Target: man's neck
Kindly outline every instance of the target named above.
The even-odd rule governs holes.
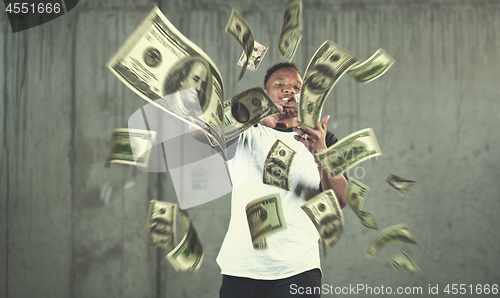
[[[297,119],[298,118],[287,118],[279,121],[277,123],[275,128],[279,130],[286,130],[290,128],[292,128],[296,126],[295,123]]]

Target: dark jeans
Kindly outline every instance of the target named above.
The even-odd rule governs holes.
[[[321,271],[318,269],[313,269],[287,278],[275,280],[261,280],[223,275],[222,284],[220,290],[220,298],[283,298],[287,297],[292,298],[303,297],[316,298],[320,298],[321,278]]]

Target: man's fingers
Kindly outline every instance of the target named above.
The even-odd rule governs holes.
[[[298,112],[297,108],[292,107],[288,107],[287,113],[293,117],[297,117],[298,116]]]
[[[294,131],[300,135],[298,136],[301,136],[307,134],[307,132],[305,130],[300,127],[296,127],[295,126]]]
[[[312,132],[314,131],[302,125],[302,123],[298,121],[295,121],[299,124],[297,124],[301,130],[302,130],[306,133],[310,135],[315,134]]]
[[[294,135],[295,140],[296,140],[302,143],[307,147],[307,143],[306,139],[305,139],[298,135]]]
[[[298,111],[297,107],[287,105],[283,107],[283,113],[284,113],[289,116],[296,117],[298,116]]]
[[[330,115],[328,115],[324,117],[321,124],[321,128],[325,131],[327,130],[327,125],[329,118],[330,120]],[[319,120],[318,123],[319,125]]]
[[[289,103],[288,101],[287,106],[292,107],[298,108],[297,107],[297,102],[293,101],[290,102]]]

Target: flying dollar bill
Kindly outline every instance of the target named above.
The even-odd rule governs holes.
[[[351,67],[357,63],[359,59],[351,53],[337,45],[328,39],[320,47],[316,52],[310,61],[305,73],[300,96],[300,101],[298,111],[298,119],[308,128],[315,130],[317,122],[320,118],[324,102],[332,88],[337,82]]]
[[[289,172],[294,155],[295,156],[296,152],[280,140],[278,139],[274,143],[269,151],[264,164],[263,173],[263,183],[266,184],[282,188],[282,189],[289,190],[289,182],[288,178]]]
[[[177,204],[162,201],[150,200],[149,206],[147,224],[147,229],[148,241],[151,246],[159,246],[169,248],[171,249],[175,247],[176,243],[176,222]]]
[[[362,207],[370,188],[362,183],[356,179],[351,177],[348,182],[346,190],[346,198],[347,202],[352,209],[356,214],[364,226],[371,229],[379,229],[375,221],[373,214],[370,212],[366,212],[361,210]]]
[[[302,0],[297,0],[289,4],[285,10],[284,20],[283,24],[282,31],[302,31],[303,27],[302,16],[303,5]]]
[[[287,61],[291,61],[296,51],[302,36],[300,32],[302,29],[302,11],[303,7],[302,0],[298,0],[293,2],[288,5],[285,11],[284,20],[279,42],[278,50],[280,55]]]
[[[390,174],[386,180],[387,183],[402,196],[406,196],[411,190],[417,182],[410,180],[408,180],[392,174]]]
[[[368,248],[367,252],[367,256],[370,257],[374,256],[385,246],[395,243],[404,243],[417,244],[406,224],[398,224],[387,228],[378,233],[372,240]]]
[[[243,49],[246,57],[245,62],[244,62],[238,78],[238,82],[242,78],[244,74],[250,59],[254,46],[254,37],[251,28],[248,23],[243,17],[243,16],[233,9],[229,20],[227,24],[225,29],[227,33],[235,38]]]
[[[267,241],[266,238],[264,238],[260,240],[257,244],[258,245],[254,245],[254,249],[259,250],[264,250],[268,249]]]
[[[252,71],[256,71],[258,68],[268,49],[268,47],[261,44],[256,41],[254,41],[254,46],[252,54],[249,61],[248,62],[247,69]],[[244,64],[246,60],[246,56],[245,52],[243,52],[237,64],[243,67]]]
[[[119,50],[110,60],[107,65],[112,72],[131,89],[147,101],[187,123],[192,124],[205,132],[211,141],[225,149],[225,144],[223,128],[223,85],[222,78],[215,64],[202,50],[180,33],[169,21],[157,7],[155,7]],[[166,96],[191,88],[195,91],[194,96]]]
[[[380,155],[382,154],[372,128],[366,128],[358,131],[342,139],[326,150],[314,154],[334,178],[340,175],[348,169],[361,162],[371,157]]]
[[[302,33],[295,31],[289,31],[285,33],[280,37],[279,52],[282,57],[289,62],[292,60],[297,50],[299,44],[302,37]]]
[[[178,245],[166,256],[167,259],[176,271],[196,271],[200,267],[204,257],[204,253],[201,241],[199,238],[197,233],[187,211],[185,210],[180,210],[179,213],[180,219],[185,231],[185,235]]]
[[[263,90],[262,88],[256,87],[242,92],[232,98],[224,103],[224,108],[225,140],[230,141],[246,130],[268,117],[282,112]]]
[[[318,231],[322,242],[323,251],[324,255],[337,243],[343,232],[344,224],[344,217],[338,201],[332,189],[330,189],[317,195],[302,205],[301,207],[311,220]]]
[[[346,198],[347,202],[356,213],[361,209],[363,205],[370,188],[361,182],[354,178],[349,178],[349,180],[346,191]]]
[[[108,157],[106,165],[108,167],[110,163],[116,163],[134,165],[146,167],[149,161],[151,150],[150,150],[153,146],[156,135],[156,131],[124,128],[119,128],[114,130],[113,131],[111,148]]]
[[[407,253],[403,252],[400,253],[400,254],[393,256],[390,258],[388,258],[389,261],[394,268],[399,271],[414,272],[420,271],[419,267],[418,266],[414,261]]]
[[[370,58],[349,70],[348,74],[352,77],[358,82],[365,83],[372,81],[381,76],[394,64],[395,60],[384,50],[380,47]]]
[[[254,248],[259,247],[261,240],[271,235],[284,230],[288,228],[287,227],[282,208],[280,195],[277,193],[254,200],[247,204],[245,208],[253,246]]]
[[[373,213],[371,212],[359,210],[358,217],[363,225],[368,228],[378,230],[378,226],[376,223]]]

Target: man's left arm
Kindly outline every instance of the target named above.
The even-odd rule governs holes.
[[[345,177],[341,176],[336,178],[332,178],[329,173],[328,170],[321,165],[319,165],[318,168],[320,174],[320,178],[321,188],[324,190],[332,189],[339,202],[341,209],[346,205],[345,191],[347,186],[347,181]]]
[[[318,121],[316,130],[311,130],[304,126],[298,121],[295,123],[299,126],[293,130],[300,135],[293,136],[298,141],[304,144],[306,147],[313,155],[315,161],[318,165],[318,169],[320,177],[320,182],[322,190],[332,189],[334,192],[342,209],[346,204],[345,192],[347,185],[347,179],[343,176],[335,178],[331,177],[327,169],[322,166],[314,154],[323,151],[327,149],[326,141],[325,140],[327,132],[327,123],[330,117],[328,114],[321,123]]]

